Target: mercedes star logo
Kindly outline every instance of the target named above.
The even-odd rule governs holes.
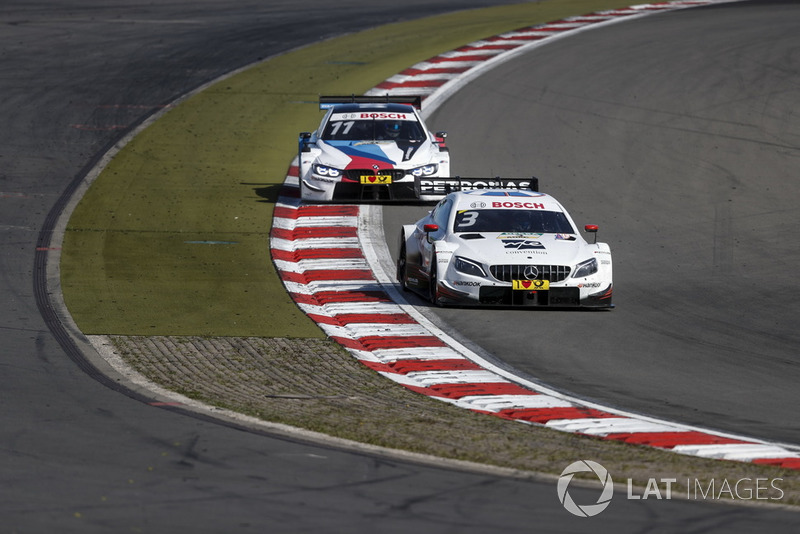
[[[539,271],[537,267],[535,266],[526,266],[523,273],[527,280],[536,280],[539,275]]]

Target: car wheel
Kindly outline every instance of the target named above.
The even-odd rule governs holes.
[[[407,267],[406,254],[406,249],[404,235],[401,235],[401,246],[398,258],[397,265],[397,279],[401,286],[404,291],[408,291],[406,265]]]
[[[440,306],[438,291],[438,279],[436,259],[435,254],[430,262],[432,262],[430,275],[429,282],[429,299],[435,306]]]

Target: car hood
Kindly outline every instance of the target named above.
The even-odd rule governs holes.
[[[321,151],[318,162],[344,169],[358,169],[369,168],[376,169],[403,168],[411,168],[429,163],[433,160],[433,145],[427,141],[419,142],[397,141],[320,141],[318,145]]]
[[[455,254],[488,264],[532,264],[573,265],[593,255],[593,251],[583,238],[576,234],[562,234],[518,233],[510,232],[500,233],[478,232],[472,233],[466,232],[453,235],[451,243],[457,246]]]

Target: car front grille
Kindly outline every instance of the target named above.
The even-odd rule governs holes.
[[[513,280],[525,280],[529,279],[548,280],[551,282],[559,282],[565,280],[569,275],[571,270],[569,266],[553,265],[523,265],[513,264],[511,265],[491,265],[490,270],[492,276],[501,281],[506,282],[510,282]],[[525,268],[535,267],[538,272],[536,276],[529,278],[525,273]]]

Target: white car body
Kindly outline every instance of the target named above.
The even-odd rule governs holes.
[[[451,193],[441,200],[429,214],[415,224],[403,226],[400,237],[397,277],[403,288],[413,290],[427,297],[436,305],[581,307],[612,308],[612,258],[608,243],[588,243],[578,232],[572,218],[557,200],[549,195],[531,190],[477,189]],[[597,232],[597,226],[586,225],[586,232]]]
[[[320,97],[320,107],[328,110],[316,132],[301,132],[299,140],[299,170],[301,197],[306,201],[326,202],[339,200],[352,201],[425,201],[436,200],[442,196],[420,194],[418,182],[420,178],[450,176],[450,155],[445,143],[446,132],[430,133],[418,112],[420,97]]]

